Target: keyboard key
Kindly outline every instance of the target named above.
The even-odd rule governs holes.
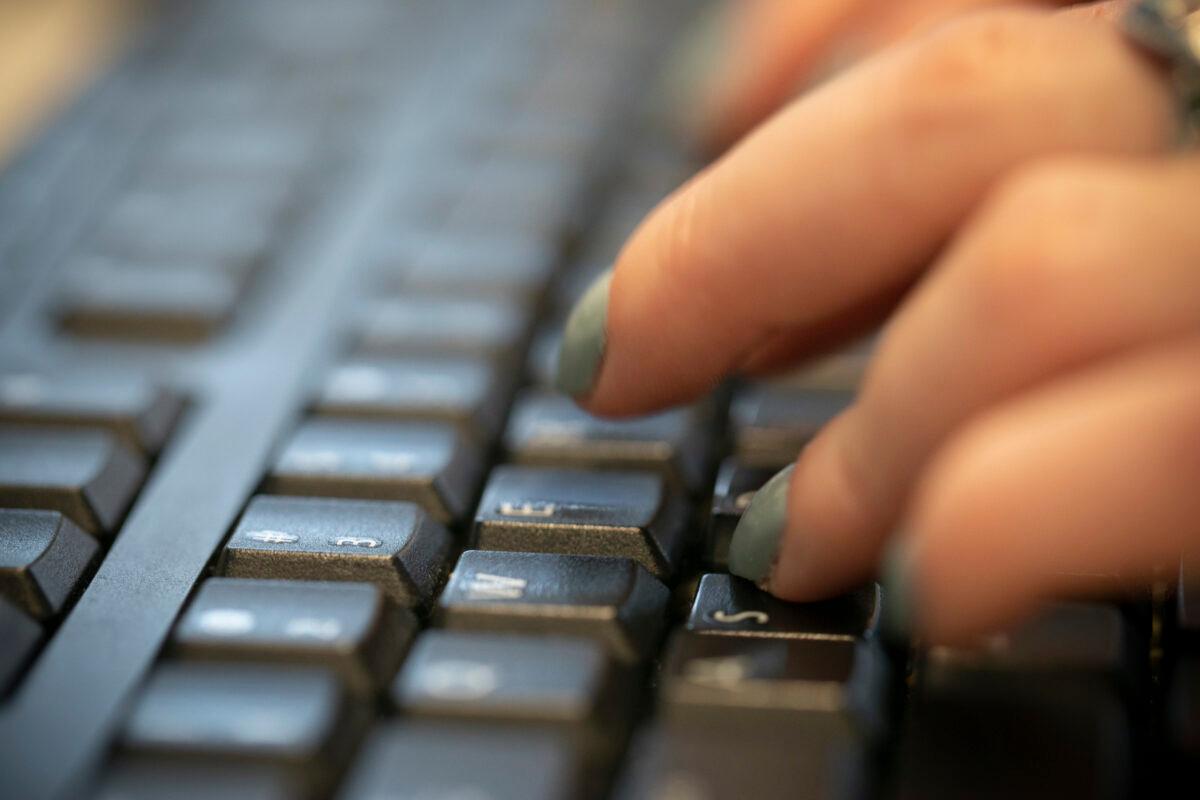
[[[1114,605],[1096,602],[1058,602],[1045,607],[1036,615],[1013,630],[988,637],[976,648],[938,646],[929,649],[923,666],[926,683],[935,683],[943,678],[958,679],[970,672],[1033,675],[1064,674],[1076,681],[1088,674],[1110,680],[1115,684],[1129,680],[1135,651],[1134,637],[1120,609]]]
[[[452,540],[447,530],[414,504],[401,502],[259,496],[253,498],[226,544],[218,568],[226,576],[250,578],[280,578],[329,581],[365,581],[378,585],[395,604],[408,608],[427,608],[446,573]]]
[[[410,355],[461,355],[481,357],[503,366],[512,364],[524,341],[529,322],[528,313],[521,305],[481,299],[409,296],[401,298],[377,301],[367,313],[360,334],[360,349],[369,354],[385,356]]]
[[[800,451],[827,422],[851,404],[853,393],[840,391],[797,390],[786,387],[763,384],[744,389],[735,396],[730,408],[730,423],[735,441],[735,453],[743,465],[778,469],[794,461]]]
[[[720,464],[713,493],[705,555],[707,563],[722,570],[728,568],[728,551],[733,532],[757,490],[777,472],[777,468],[747,467],[734,458],[727,458]]]
[[[465,433],[486,442],[497,434],[507,407],[509,390],[495,366],[486,360],[475,358],[425,358],[411,357],[392,359],[358,359],[347,362],[334,369],[324,387],[314,409],[320,415],[386,420],[438,420],[452,423]]]
[[[540,389],[552,389],[556,378],[558,357],[561,346],[561,331],[556,329],[542,331],[535,336],[529,349],[526,361],[526,374],[532,385]]]
[[[211,578],[203,583],[198,594],[182,618],[174,634],[175,653],[184,658],[217,661],[255,661],[320,665],[336,670],[355,691],[364,692],[385,682],[394,672],[418,625],[411,612],[391,607],[377,587],[363,583]]]
[[[799,604],[782,601],[758,589],[752,582],[727,574],[706,574],[701,579],[687,622],[687,629],[694,633],[718,636],[791,639],[853,640],[873,632],[879,612],[880,592],[874,583],[855,592],[830,600]]]
[[[41,626],[18,607],[0,596],[0,642],[5,643],[0,649],[0,697],[4,696],[21,675],[40,645],[43,633]]]
[[[1128,798],[1131,762],[1128,720],[1114,694],[1097,690],[1094,684],[1077,685],[1067,681],[1046,682],[1034,674],[997,679],[992,687],[984,687],[977,678],[968,685],[953,686],[943,683],[934,689],[919,683],[914,708],[897,745],[896,798],[969,797],[985,800],[1017,797],[1049,800],[1062,797]]]
[[[580,796],[577,784],[578,763],[568,744],[552,731],[480,726],[456,726],[428,723],[401,722],[384,725],[372,735],[339,796],[340,800],[376,800],[384,798],[491,800],[572,800]]]
[[[834,735],[873,735],[882,730],[888,669],[882,653],[875,644],[869,641],[753,639],[696,635],[684,632],[674,637],[664,661],[659,698],[669,719],[690,724],[761,724],[782,723],[813,726]]]
[[[380,274],[393,286],[405,292],[452,294],[459,297],[471,296],[529,303],[536,302],[547,284],[555,264],[555,251],[548,240],[498,232],[490,234],[480,231],[454,230],[430,239],[410,243],[399,252],[390,254],[381,265]]]
[[[574,729],[594,728],[597,735],[604,719],[611,719],[620,699],[613,696],[616,675],[602,646],[589,639],[429,631],[418,639],[391,688],[391,698],[398,709],[410,716],[488,722],[518,722],[552,724]]]
[[[626,559],[543,554],[467,551],[461,557],[439,602],[439,620],[444,628],[460,630],[593,636],[604,643],[615,657],[627,662],[647,658],[661,636],[667,610],[668,590],[640,566]]]
[[[462,517],[475,493],[481,467],[479,451],[451,426],[444,423],[392,423],[315,418],[302,424],[283,450],[265,483],[266,491],[277,494],[409,501],[419,503],[433,518],[443,523]]]
[[[0,374],[0,423],[11,423],[106,428],[131,450],[153,455],[161,448],[182,410],[183,402],[180,396],[133,375],[109,373],[70,373],[48,374],[15,371]]]
[[[873,796],[859,787],[868,784],[869,763],[860,750],[839,738],[783,732],[773,728],[687,730],[661,725],[647,730],[630,745],[628,764],[614,796],[619,800],[717,800],[721,798],[753,798],[757,800],[853,800]]]
[[[161,760],[138,759],[126,756],[106,771],[94,800],[160,800],[168,797],[172,800],[209,800],[218,796],[222,800],[295,800],[297,793],[287,780],[284,772],[261,765],[246,765],[234,763],[200,764],[184,762],[165,763]]]
[[[696,408],[677,409],[637,419],[611,420],[594,417],[583,411],[569,398],[559,395],[526,392],[519,397],[514,407],[505,436],[505,447],[514,462],[539,466],[596,467],[658,470],[689,490],[698,490],[705,478],[708,455],[708,429],[702,412]]]
[[[96,541],[59,513],[47,511],[0,509],[0,594],[35,618],[44,620],[59,615],[68,599],[79,589],[95,559],[99,547]]]
[[[70,333],[86,337],[143,339],[179,342],[194,342],[210,337],[233,315],[241,290],[241,280],[224,272],[205,269],[164,269],[127,265],[93,266],[66,276],[58,309],[61,326]]]
[[[125,448],[108,432],[90,429],[70,430],[21,426],[0,425],[0,507],[35,508],[58,511],[69,517],[86,531],[104,537],[112,535],[142,482],[146,467],[141,458]]]
[[[1193,769],[1200,764],[1200,655],[1188,654],[1179,658],[1172,669],[1168,685],[1165,714],[1168,743],[1174,753],[1184,762],[1184,766]]]
[[[666,578],[675,572],[684,557],[688,511],[686,502],[667,485],[663,476],[648,472],[608,472],[511,466],[504,466],[494,469],[483,493],[475,520],[474,543],[476,549],[626,557],[639,563],[658,578]]]
[[[351,707],[335,675],[324,670],[300,667],[192,663],[160,665],[134,703],[121,740],[125,751],[149,758],[217,762],[221,758],[282,767],[295,776],[324,784],[348,757],[360,737],[361,713]]]

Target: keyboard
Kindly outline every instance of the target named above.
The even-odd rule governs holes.
[[[0,176],[0,798],[255,798],[459,800],[810,798],[1118,798],[1172,796],[1200,774],[1200,587],[1200,564],[1167,569],[1147,587],[1099,575],[1094,598],[1051,604],[1031,621],[969,649],[887,643],[876,631],[888,599],[874,583],[817,604],[785,604],[726,572],[730,534],[756,490],[852,398],[867,352],[861,346],[774,381],[732,381],[698,404],[631,421],[596,420],[550,389],[559,329],[568,309],[650,207],[700,167],[662,122],[672,98],[658,74],[696,5],[672,2],[202,0],[161,4],[132,49]]]

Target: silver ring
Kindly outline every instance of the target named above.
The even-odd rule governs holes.
[[[1123,31],[1132,41],[1165,61],[1169,65],[1173,87],[1179,103],[1182,124],[1181,137],[1184,144],[1196,144],[1200,139],[1200,0],[1137,0],[1124,15],[1121,21]]]

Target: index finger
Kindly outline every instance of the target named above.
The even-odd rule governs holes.
[[[636,414],[694,399],[742,364],[747,355],[792,330],[819,338],[821,329],[911,283],[996,179],[1030,157],[1066,152],[1135,153],[1161,150],[1175,133],[1173,110],[1156,68],[1131,49],[1109,23],[1025,9],[974,15],[864,64],[790,107],[667,200],[641,225],[619,256],[614,272],[586,294],[566,324],[558,384],[596,414]]]

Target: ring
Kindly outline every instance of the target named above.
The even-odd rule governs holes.
[[[1182,124],[1182,139],[1184,144],[1194,144],[1200,141],[1200,0],[1137,0],[1122,17],[1121,25],[1126,36],[1139,46],[1164,60],[1169,65],[1173,87],[1178,99]]]

